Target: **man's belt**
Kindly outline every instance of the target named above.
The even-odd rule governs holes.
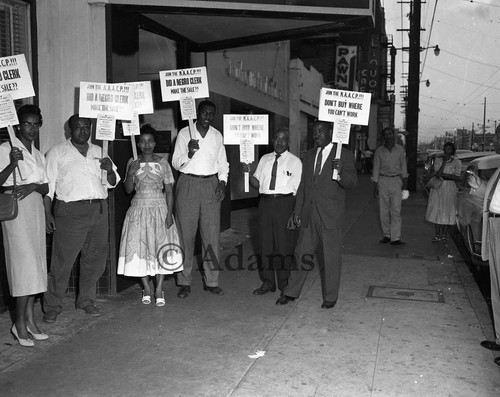
[[[196,178],[205,179],[211,178],[217,175],[218,174],[204,175],[199,175],[187,173],[183,173],[183,175],[184,175]]]
[[[498,218],[500,218],[500,214],[492,212],[489,212],[489,217]]]
[[[269,198],[276,198],[292,196],[293,194],[294,193],[290,193],[286,194],[261,194],[262,197]]]
[[[72,203],[92,204],[102,203],[102,202],[106,200],[107,199],[85,199],[83,200],[79,200],[71,202]]]
[[[391,177],[389,178],[396,177],[401,177],[401,174],[394,175],[390,175],[380,174],[380,176],[387,177]]]

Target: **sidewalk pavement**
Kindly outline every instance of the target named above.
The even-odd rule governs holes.
[[[133,287],[116,296],[99,298],[98,304],[104,315],[98,318],[90,318],[73,308],[73,300],[68,298],[63,312],[54,324],[39,323],[50,336],[48,341],[37,342],[34,348],[19,347],[8,332],[11,322],[8,314],[0,315],[0,388],[2,396],[264,396],[498,396],[500,392],[500,369],[492,362],[496,355],[478,345],[482,339],[494,337],[487,306],[467,267],[453,243],[430,243],[435,228],[424,221],[426,201],[421,193],[414,193],[403,205],[403,239],[409,244],[403,248],[379,244],[378,208],[368,176],[360,175],[360,187],[348,194],[340,297],[337,306],[330,310],[321,309],[320,279],[316,271],[311,271],[300,299],[285,306],[274,305],[279,293],[254,296],[251,291],[261,285],[255,267],[256,208],[232,213],[232,228],[222,235],[225,269],[221,277],[221,285],[226,294],[220,298],[203,291],[199,275],[195,275],[191,295],[182,301],[176,297],[177,288],[172,277],[165,284],[166,307],[141,305],[139,287]],[[258,350],[266,352],[261,358],[248,358]]]

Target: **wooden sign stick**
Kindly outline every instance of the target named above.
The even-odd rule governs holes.
[[[337,146],[336,150],[335,159],[340,159],[341,157],[342,144],[341,142],[337,142]],[[338,170],[336,169],[333,170],[332,180],[337,180],[338,178]]]
[[[108,157],[108,142],[107,140],[103,140],[102,153],[102,159]],[[103,185],[107,185],[107,171],[103,169],[101,175],[101,184]]]
[[[14,139],[15,137],[15,133],[14,128],[10,125],[7,126],[7,127],[11,145],[12,148],[13,146]],[[24,179],[21,173],[19,165],[18,164],[17,169],[18,173],[21,180],[25,180]]]

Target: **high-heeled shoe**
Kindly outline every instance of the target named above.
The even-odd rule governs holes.
[[[146,305],[151,303],[151,296],[149,295],[145,295],[144,290],[142,292],[142,296],[141,301],[143,304],[147,304]]]
[[[29,339],[24,339],[19,337],[16,326],[14,323],[11,329],[11,332],[18,341],[18,342],[21,346],[28,347],[34,347],[35,344],[33,340]]]
[[[38,340],[45,340],[49,338],[50,337],[46,334],[42,332],[38,333],[34,333],[33,330],[32,332],[28,326],[27,329],[28,333],[32,336],[33,339]]]

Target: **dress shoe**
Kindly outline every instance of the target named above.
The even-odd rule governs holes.
[[[500,357],[496,357],[494,360],[494,363],[498,365],[499,367],[500,365]]]
[[[53,310],[50,310],[43,314],[43,322],[50,323],[51,323],[55,322],[59,313]]]
[[[496,351],[500,351],[500,345],[493,341],[484,340],[479,344],[483,347],[489,350]]]
[[[178,292],[177,297],[183,299],[187,297],[188,297],[191,292],[191,290],[190,286],[181,286]]]
[[[223,290],[219,287],[213,287],[205,286],[203,287],[204,291],[207,291],[215,295],[221,296],[225,295],[224,294]]]
[[[27,327],[27,330],[29,334],[30,334],[33,339],[38,340],[45,340],[49,338],[50,337],[46,334],[42,332],[38,333],[33,333],[35,332],[31,331],[29,327]]]
[[[294,301],[296,298],[288,296],[283,294],[277,299],[276,304],[277,305],[284,305],[289,303],[290,302]]]
[[[406,244],[407,243],[400,240],[394,240],[396,241],[392,241],[390,244],[394,246],[405,246]]]
[[[321,308],[328,309],[333,308],[336,304],[336,302],[326,301],[324,301],[321,306]]]
[[[16,326],[17,325],[13,324],[11,331],[14,336],[18,341],[18,342],[21,346],[28,347],[33,347],[35,344],[33,340],[29,339],[24,339],[19,337]]]
[[[86,314],[93,317],[97,317],[101,316],[101,313],[97,307],[91,304],[84,307],[82,309]]]
[[[386,236],[385,236],[378,242],[381,244],[385,244],[390,242],[390,238]]]
[[[254,295],[263,295],[270,292],[274,292],[276,291],[276,287],[269,288],[265,288],[263,284],[262,286],[257,289],[256,288],[253,292]]]

